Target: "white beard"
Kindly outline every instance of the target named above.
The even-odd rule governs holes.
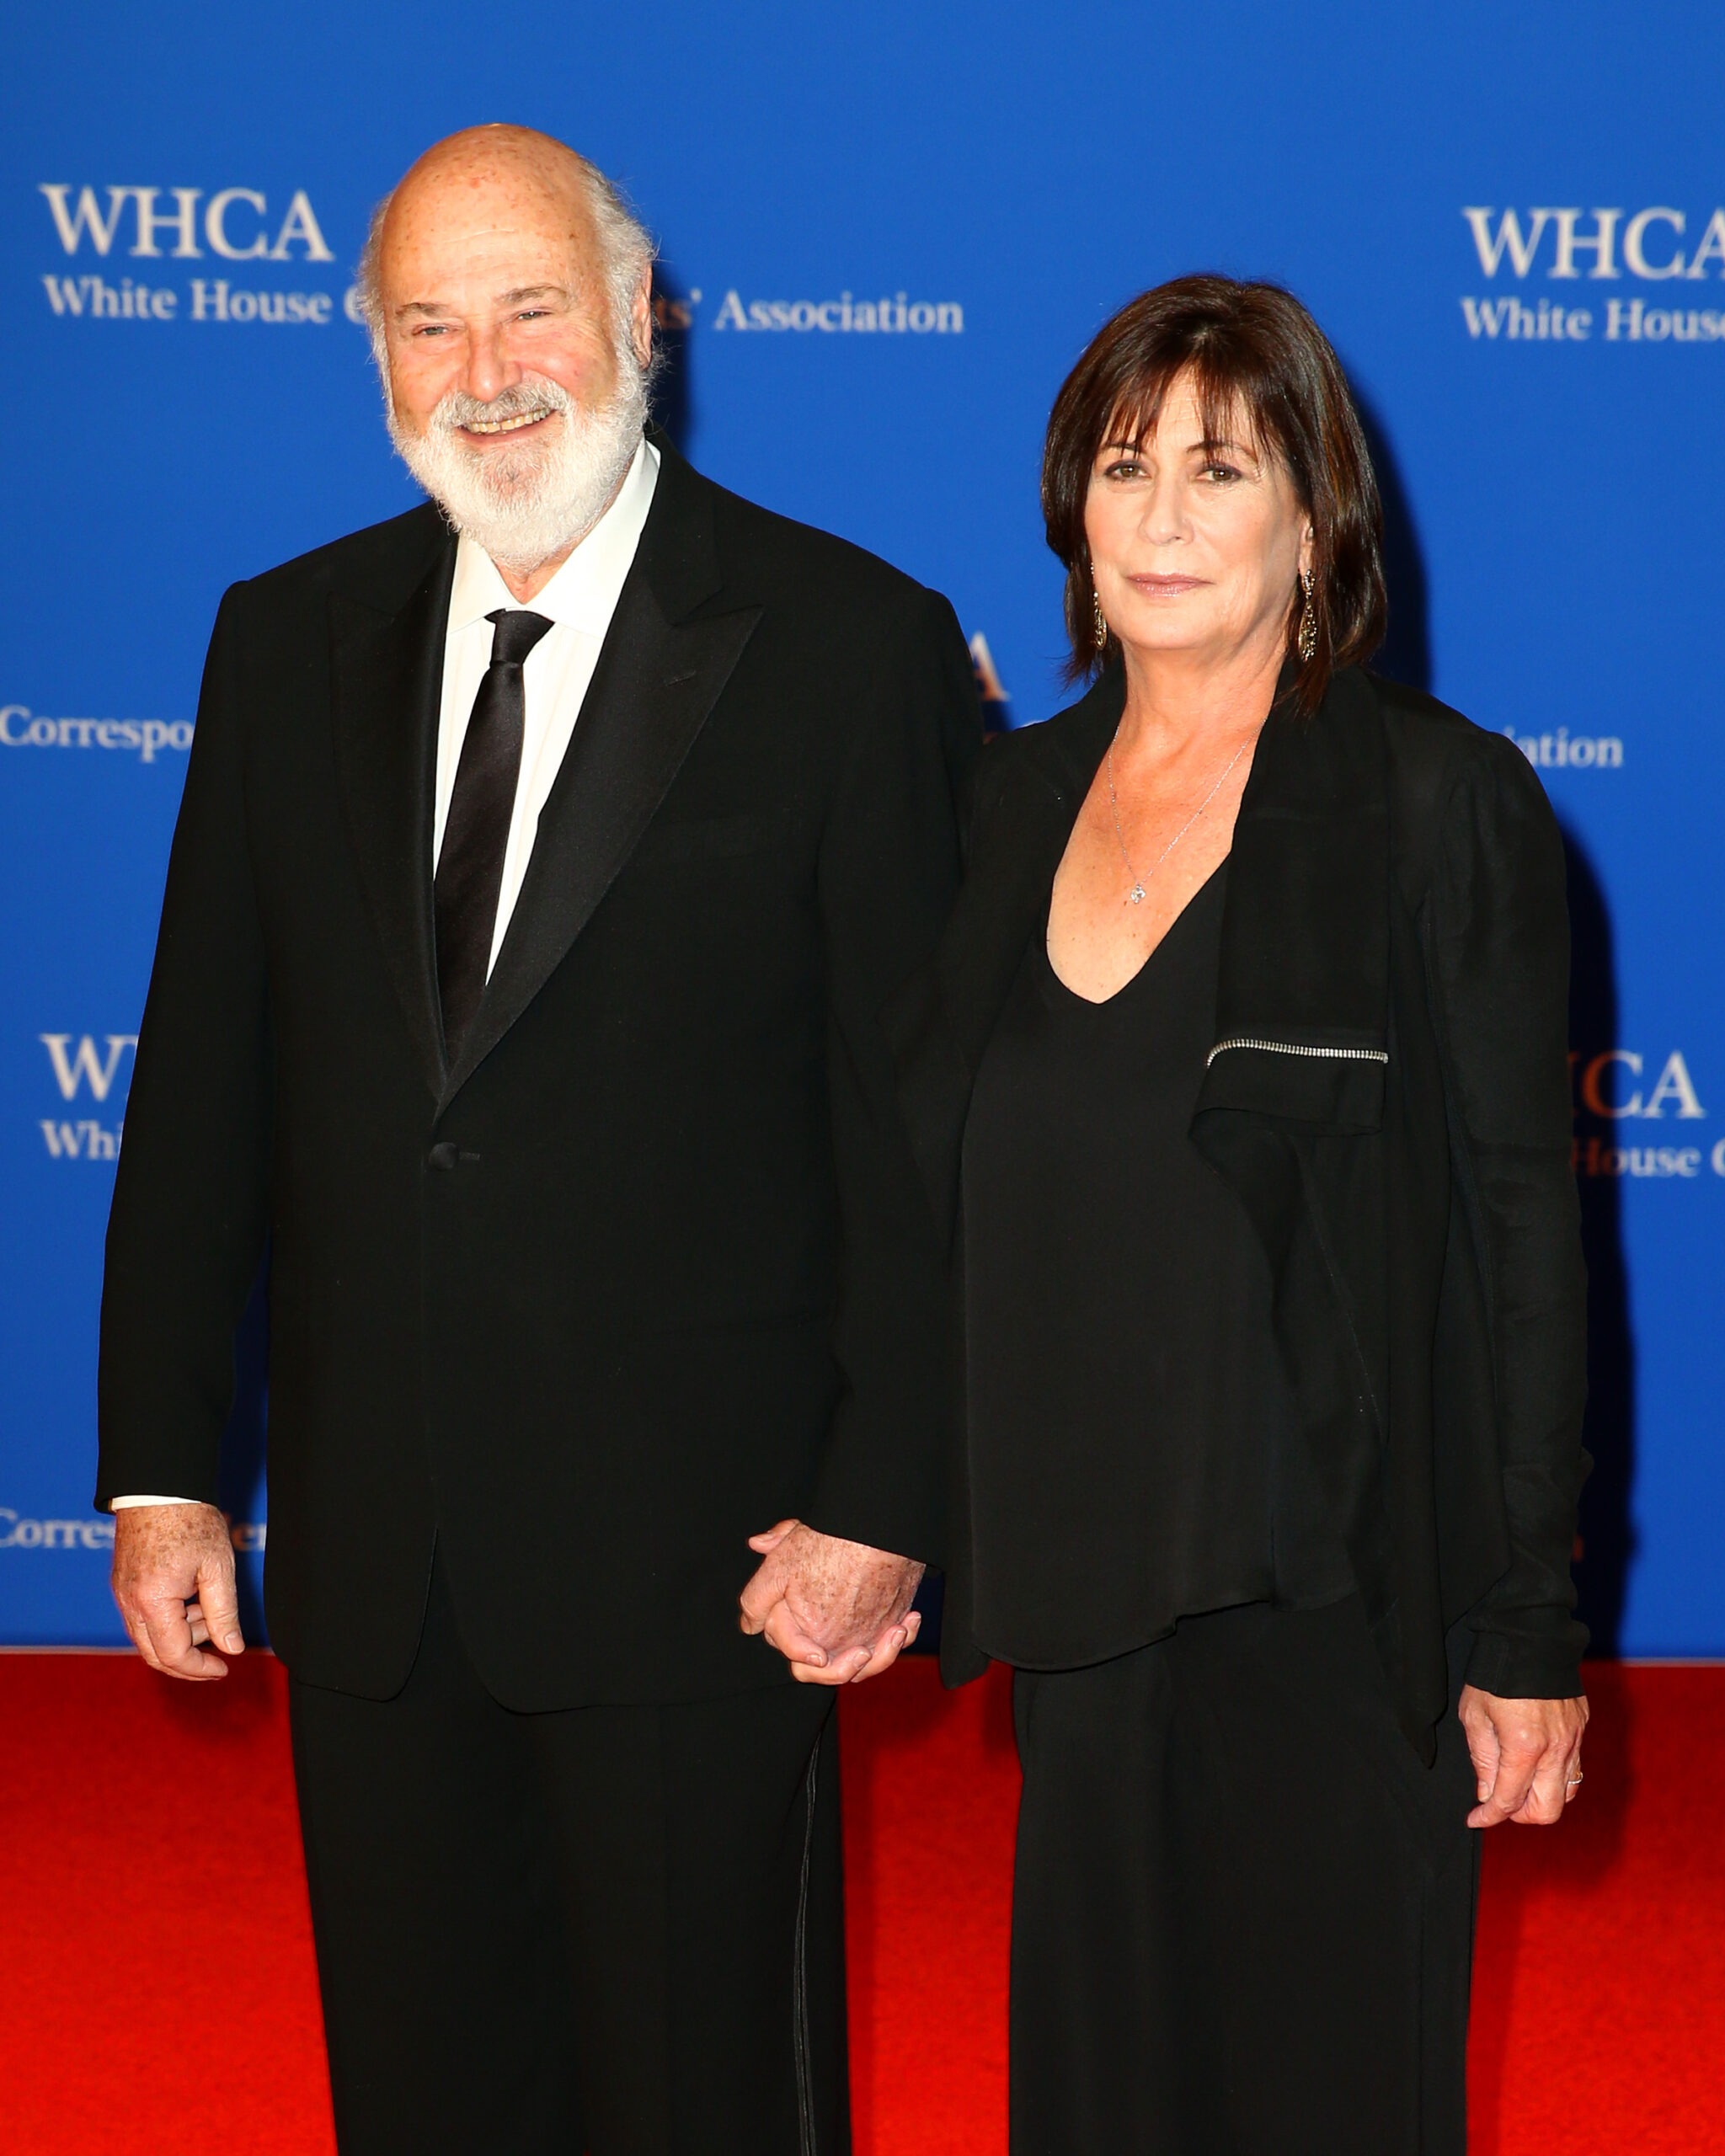
[[[628,350],[618,353],[618,385],[608,402],[595,408],[582,408],[560,385],[542,376],[528,376],[488,403],[453,390],[439,402],[423,435],[409,434],[387,399],[387,415],[393,443],[417,481],[442,508],[452,526],[505,568],[529,573],[581,540],[597,521],[620,483],[641,440],[648,411],[647,385]],[[561,414],[562,424],[549,438],[531,438],[480,452],[466,446],[456,430],[475,421],[494,422],[547,409]]]

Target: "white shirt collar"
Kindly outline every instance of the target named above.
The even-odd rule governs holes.
[[[613,502],[528,606],[549,620],[603,639],[633,561],[654,495],[660,462],[657,450],[643,440]],[[458,540],[447,627],[451,635],[478,623],[499,608],[516,609],[523,604],[512,596],[491,558],[463,535]]]

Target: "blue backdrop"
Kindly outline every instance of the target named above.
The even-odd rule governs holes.
[[[1594,1284],[1594,1450],[1580,1577],[1599,1638],[1632,1654],[1725,1652],[1725,1474],[1717,1404],[1725,1377],[1725,1039],[1720,1009],[1720,389],[1725,350],[1725,179],[1717,119],[1725,19],[1684,1],[1453,0],[1388,10],[1367,0],[1164,8],[940,0],[900,7],[573,8],[522,19],[441,1],[249,8],[88,3],[13,11],[0,170],[9,449],[0,707],[0,1642],[117,1641],[93,1486],[94,1344],[102,1235],[204,644],[224,584],[409,504],[347,296],[369,206],[430,140],[476,120],[516,118],[564,136],[624,183],[663,243],[660,315],[675,355],[664,407],[674,435],[718,480],[873,547],[953,597],[1001,723],[1033,722],[1058,707],[1059,579],[1035,507],[1039,435],[1057,382],[1104,315],[1142,286],[1197,267],[1279,277],[1305,297],[1335,339],[1367,412],[1389,504],[1394,629],[1386,664],[1519,740],[1538,766],[1569,838],[1578,953],[1573,1029],[1578,1149]],[[229,1495],[249,1575],[264,1536],[257,1386],[247,1383]]]

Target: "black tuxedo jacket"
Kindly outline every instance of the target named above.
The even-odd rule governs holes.
[[[101,1336],[99,1502],[134,1490],[214,1500],[236,1323],[267,1242],[271,1315],[268,1615],[273,1643],[296,1673],[315,1684],[388,1697],[411,1667],[435,1539],[479,1669],[498,1698],[523,1709],[709,1696],[784,1678],[778,1657],[737,1632],[735,1595],[754,1565],[745,1538],[782,1516],[919,1557],[940,1556],[940,1260],[895,1102],[882,1005],[933,947],[959,878],[954,794],[980,732],[967,650],[948,603],[861,551],[749,504],[698,477],[664,440],[655,498],[483,1000],[453,1068],[442,1045],[433,951],[431,830],[435,744],[454,540],[428,505],[230,590],[217,617],[171,866],[109,1233]]]
[[[1562,841],[1541,786],[1516,749],[1429,699],[1356,670],[1339,674],[1312,720],[1279,706],[1262,734],[1232,840],[1222,937],[1216,1040],[1190,1139],[1240,1194],[1271,1262],[1277,1333],[1314,1461],[1348,1550],[1405,1729],[1427,1756],[1446,1702],[1445,1630],[1471,1614],[1471,1681],[1505,1696],[1571,1696],[1587,1634],[1574,1620],[1569,1561],[1582,1476],[1585,1287],[1573,1171],[1567,1036],[1568,938]],[[964,890],[937,955],[889,1011],[906,1113],[940,1230],[955,1251],[959,1150],[972,1081],[1028,945],[1042,925],[1055,870],[1123,707],[1124,676],[1114,669],[1071,711],[991,747],[977,781]],[[968,1630],[961,1289],[952,1321],[959,1332],[955,1507],[943,1655],[954,1682],[984,1666]]]

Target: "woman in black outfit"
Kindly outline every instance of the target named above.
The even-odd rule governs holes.
[[[1501,1820],[1552,1824],[1576,1790],[1584,1717],[1568,1560],[1583,1471],[1583,1281],[1570,1158],[1564,861],[1541,786],[1511,743],[1363,670],[1385,625],[1375,482],[1334,353],[1303,307],[1278,288],[1194,276],[1145,294],[1106,325],[1061,389],[1049,428],[1043,490],[1049,543],[1063,562],[1076,670],[1097,678],[1075,707],[990,750],[974,801],[967,883],[936,963],[895,1013],[906,1106],[937,1209],[955,1224],[964,1383],[959,1524],[944,1620],[948,1679],[1010,1662],[1024,1780],[1013,1916],[1013,2156],[1446,2156],[1465,2147],[1464,2052],[1479,1833]]]

